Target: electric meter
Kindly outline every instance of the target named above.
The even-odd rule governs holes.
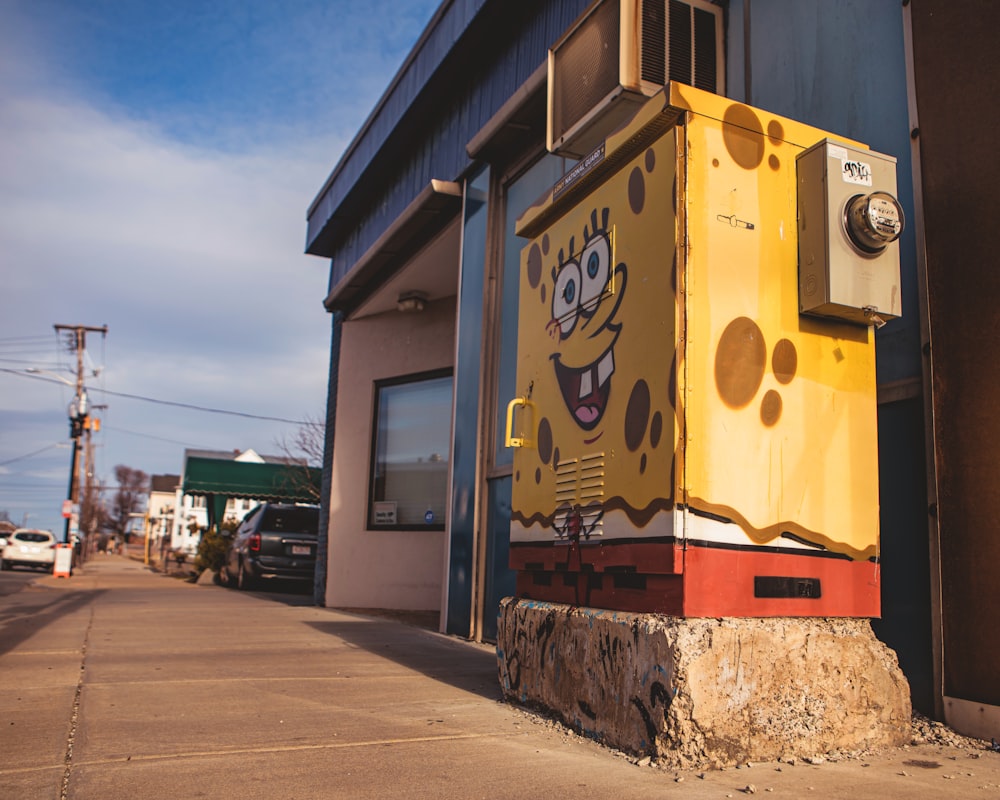
[[[904,223],[903,211],[897,199],[887,192],[876,192],[866,195],[856,195],[848,201],[845,210],[845,228],[852,243],[864,253],[872,255],[882,253],[888,245],[898,239],[903,229]]]
[[[799,307],[801,313],[847,321],[867,326],[880,326],[901,315],[899,255],[899,238],[905,225],[903,211],[896,197],[896,162],[894,157],[826,138],[799,154],[796,159],[798,190]]]

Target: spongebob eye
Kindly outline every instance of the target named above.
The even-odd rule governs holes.
[[[568,262],[561,270],[556,278],[552,304],[552,318],[558,323],[562,338],[566,337],[575,327],[579,309],[581,281],[580,268],[576,262]]]
[[[606,235],[598,234],[587,243],[581,258],[581,263],[584,267],[583,271],[579,302],[584,311],[593,311],[600,299],[608,283],[610,275],[610,247]]]

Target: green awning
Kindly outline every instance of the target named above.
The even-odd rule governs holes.
[[[182,490],[184,494],[199,496],[219,495],[227,497],[276,501],[317,503],[320,495],[322,473],[321,469],[292,464],[278,464],[245,462],[190,456],[186,461]]]
[[[205,496],[209,528],[218,527],[222,520],[228,498],[254,499],[264,501],[318,503],[322,474],[321,469],[295,464],[258,463],[190,456],[186,460],[182,490],[185,495]]]

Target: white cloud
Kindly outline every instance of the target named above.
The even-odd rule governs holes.
[[[175,143],[148,124],[104,112],[77,101],[36,96],[8,96],[0,99],[0,127],[4,132],[4,146],[0,152],[0,231],[16,248],[12,255],[35,254],[32,259],[64,271],[97,270],[97,276],[157,278],[152,268],[167,269],[183,279],[195,275],[224,285],[232,272],[254,277],[296,264],[322,265],[302,255],[305,210],[325,171],[324,159],[316,158],[317,144],[298,142],[237,156]],[[206,270],[205,261],[221,265],[222,270]],[[326,151],[343,143],[326,143]]]
[[[332,140],[267,141],[236,154],[176,141],[151,122],[135,119],[119,108],[98,106],[51,83],[48,67],[32,70],[30,62],[0,58],[0,266],[5,298],[0,337],[52,334],[53,323],[109,325],[107,340],[92,334],[87,343],[93,362],[106,367],[100,377],[87,379],[92,387],[208,407],[293,419],[324,414],[331,323],[321,303],[326,291],[328,262],[304,255],[305,211],[345,142]],[[108,479],[115,464],[125,463],[151,473],[180,472],[184,445],[220,449],[249,448],[272,454],[290,426],[174,408],[94,393],[91,402],[106,402],[105,429],[96,437],[98,473]],[[0,376],[0,462],[66,439],[69,389],[13,376]],[[58,512],[65,489],[68,451],[55,449],[9,467],[32,486],[0,492],[0,510],[8,508],[15,519],[29,509],[33,523],[62,530]],[[20,411],[48,410],[28,421]]]
[[[165,4],[139,4],[123,0],[81,5],[73,0],[5,0],[0,6],[0,271],[5,309],[0,317],[0,342],[25,335],[52,338],[52,347],[33,350],[47,369],[73,360],[57,350],[52,324],[109,325],[108,337],[87,339],[92,363],[106,368],[90,387],[196,405],[285,418],[324,416],[331,321],[321,305],[327,286],[329,263],[304,255],[307,207],[432,14],[437,0],[372,0],[362,3],[303,0],[292,5],[274,0],[181,0]],[[92,402],[107,403],[95,449],[98,475],[107,478],[120,462],[153,473],[180,472],[183,447],[248,448],[271,454],[292,429],[288,425],[164,406],[93,392]],[[31,523],[63,530],[59,511],[66,487],[68,451],[57,447],[23,461],[20,457],[67,438],[66,410],[70,389],[0,372],[0,462],[18,457],[0,476],[0,510],[32,514]]]
[[[280,333],[304,319],[295,299],[311,300],[318,317],[326,265],[301,254],[304,238],[304,212],[317,181],[317,162],[305,155],[294,159],[281,152],[236,156],[176,146],[148,127],[113,118],[89,108],[36,99],[15,98],[0,105],[0,128],[6,132],[0,163],[0,233],[5,271],[12,276],[11,288],[31,293],[44,278],[49,301],[66,313],[81,306],[117,315],[135,303],[147,313],[192,316],[266,313]],[[282,295],[293,301],[283,307],[273,301]]]

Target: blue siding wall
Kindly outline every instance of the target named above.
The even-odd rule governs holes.
[[[897,159],[898,193],[910,224],[900,243],[903,316],[877,332],[879,383],[921,376],[912,178],[901,2],[897,0],[771,0],[767,1],[734,2],[731,17],[749,21],[749,95],[747,103],[860,141]],[[730,41],[744,38],[745,31],[730,31]],[[738,88],[744,88],[744,75],[739,75]]]
[[[544,60],[548,49],[588,4],[585,0],[571,0],[549,4],[517,3],[509,4],[493,3],[469,24],[484,27],[477,47],[453,46],[446,57],[428,50],[432,43],[443,49],[449,42],[449,36],[431,37],[413,63],[429,60],[436,69],[413,67],[416,77],[399,83],[397,96],[390,101],[338,169],[326,194],[315,206],[310,219],[309,246],[317,243],[323,221],[333,215],[342,227],[321,250],[333,259],[329,285],[332,289],[364,252],[432,179],[456,180],[471,166],[464,146]],[[450,26],[459,24],[450,5],[443,19]],[[463,20],[480,4],[466,3]],[[388,129],[392,118],[401,123],[392,133]]]
[[[413,102],[421,93],[473,19],[487,0],[451,0],[443,3],[409,56],[356,136],[347,148],[309,212],[308,243],[312,243],[325,221],[335,213],[369,167]]]

